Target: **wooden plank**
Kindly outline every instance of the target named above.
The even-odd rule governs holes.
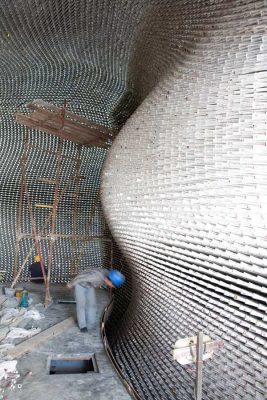
[[[18,345],[13,349],[10,350],[7,355],[9,355],[14,358],[18,358],[25,354],[25,353],[29,352],[34,348],[38,347],[41,343],[47,340],[55,337],[66,330],[76,326],[74,319],[71,317],[49,328],[30,338],[24,341]]]
[[[16,120],[17,122],[22,124],[33,129],[59,136],[64,139],[73,141],[70,135],[64,135],[64,133],[60,132],[57,130],[53,129],[53,128],[42,125],[40,121],[37,121],[30,117],[22,114],[17,113],[16,116]],[[80,140],[77,136],[76,140],[80,143]]]
[[[66,131],[72,135],[78,135],[86,139],[90,137],[93,139],[103,139],[105,142],[110,136],[106,132],[102,132],[100,129],[86,125],[81,125],[74,121],[69,120],[65,118],[62,123],[62,116],[45,110],[40,108],[39,110],[27,115],[21,114],[25,117],[29,118],[36,123],[42,126],[48,126],[54,129]]]
[[[35,204],[35,207],[40,208],[46,208],[53,209],[53,205],[43,204]]]
[[[60,113],[56,113],[40,108],[28,115],[33,119],[37,121],[41,121],[43,123],[48,124],[57,129],[62,129],[87,135],[89,134],[95,137],[96,139],[101,138],[105,140],[112,136],[112,132],[108,132],[103,130],[102,126],[91,125],[87,124],[80,124],[79,122],[69,119],[65,117],[63,125],[62,120],[62,116]]]
[[[30,117],[22,114],[16,113],[16,121],[30,128],[45,132],[51,134],[55,135],[64,139],[68,140],[84,145],[98,146],[99,145],[103,146],[107,144],[105,142],[103,139],[90,136],[90,134],[86,135],[74,132],[67,132],[63,129],[57,129],[40,121],[37,121]]]
[[[88,143],[92,140],[98,140],[98,138],[92,137],[90,136],[90,132],[78,132],[78,130],[65,132],[61,127],[61,125],[58,125],[53,122],[48,120],[44,121],[40,121],[34,114],[28,115],[17,113],[16,116],[16,121],[31,128],[36,129],[59,136],[59,134],[68,134],[69,140],[73,140],[80,141]]]
[[[70,112],[65,109],[63,115],[62,112],[63,109],[52,104],[39,99],[38,99],[26,105],[32,112],[27,115],[19,113],[16,113],[16,121],[28,127],[49,133],[60,137],[64,139],[73,141],[79,144],[87,146],[94,146],[107,147],[107,141],[112,138],[114,133],[112,129],[106,127],[93,122],[85,118]]]
[[[86,118],[85,118],[73,113],[66,110],[65,115],[66,119],[74,120],[76,122],[82,125],[86,125],[91,128],[96,129],[109,135],[113,135],[113,130],[110,129],[102,125],[100,125],[91,121]],[[27,104],[26,106],[30,109],[34,110],[38,110],[41,108],[43,108],[49,111],[50,109],[53,113],[57,114],[60,113],[62,109],[50,103],[48,103],[40,99],[37,99],[32,102]]]

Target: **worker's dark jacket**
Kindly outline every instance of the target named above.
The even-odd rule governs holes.
[[[43,275],[41,267],[41,263],[39,262],[35,262],[29,266],[29,268],[31,275],[31,281],[35,283],[44,283]],[[45,266],[45,272],[47,275],[47,269]],[[39,278],[41,279],[38,279]]]

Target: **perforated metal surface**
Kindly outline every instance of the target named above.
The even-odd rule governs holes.
[[[1,214],[0,255],[1,270],[7,271],[4,277],[5,281],[12,280],[15,245],[15,230],[18,207],[19,187],[19,163],[23,148],[23,128],[14,121],[14,112],[27,111],[22,105],[36,98],[41,98],[61,107],[66,99],[68,109],[80,115],[109,127],[116,126],[112,112],[116,107],[125,91],[124,75],[125,71],[112,74],[109,68],[114,52],[107,56],[108,42],[102,39],[107,36],[108,26],[99,27],[97,19],[98,9],[96,2],[54,1],[4,1],[0,1],[0,111],[1,115],[0,134],[0,148],[1,170],[0,182]],[[78,233],[85,234],[86,221],[93,206],[95,197],[99,187],[99,174],[106,151],[102,149],[89,149],[83,148],[81,158],[81,174],[87,177],[81,183],[81,193],[78,208],[84,215],[84,222],[78,226]],[[35,149],[30,151],[27,173],[32,202],[47,203],[53,199],[53,188],[36,182],[37,178],[55,178],[56,157]],[[71,241],[63,240],[57,242],[53,259],[53,281],[66,281],[70,266]],[[88,242],[85,252],[88,256],[81,259],[82,268],[92,266],[108,266],[110,254],[110,245]],[[59,205],[57,233],[71,233],[71,211],[73,207],[73,200],[70,196],[77,189],[74,183]],[[31,144],[42,146],[50,151],[57,151],[58,139],[36,131],[31,133]],[[93,223],[93,234],[101,235],[105,229],[99,201]],[[74,172],[73,161],[64,158],[62,175],[64,184]],[[74,143],[64,141],[63,154],[74,158],[77,153]],[[22,242],[19,263],[21,265],[28,250],[34,244],[28,240]],[[38,229],[47,215],[48,210],[43,210],[43,218],[36,215]],[[47,248],[43,242],[43,254],[47,262]],[[24,224],[25,229],[28,233],[31,226]],[[27,268],[24,277],[28,274]]]
[[[113,234],[127,260],[131,273],[133,299],[121,322],[114,313],[108,328],[116,358],[120,364],[125,377],[131,380],[143,399],[194,399],[194,373],[192,367],[184,368],[172,360],[172,350],[176,339],[194,335],[201,329],[214,339],[223,339],[224,346],[215,357],[204,364],[203,395],[204,400],[231,399],[266,399],[266,354],[267,329],[266,308],[267,204],[266,177],[267,173],[266,128],[266,33],[267,11],[263,2],[184,2],[167,2],[154,8],[154,19],[149,18],[152,28],[145,27],[140,37],[142,51],[136,52],[139,84],[144,91],[159,82],[121,131],[109,153],[102,177],[104,208]],[[124,306],[127,293],[127,288],[117,296],[117,310]],[[120,337],[114,339],[115,331]]]
[[[171,352],[176,338],[192,335],[201,329],[215,339],[224,339],[225,346],[204,367],[204,400],[264,400],[266,392],[266,344],[267,330],[266,307],[267,205],[266,190],[266,29],[267,15],[265,1],[164,0],[68,1],[2,0],[0,4],[0,77],[1,235],[1,268],[7,268],[6,280],[11,278],[16,215],[19,184],[18,163],[22,148],[21,128],[14,123],[13,112],[24,110],[21,105],[38,97],[60,106],[66,98],[70,110],[110,127],[120,126],[140,102],[138,110],[127,122],[110,151],[102,177],[102,200],[109,225],[125,259],[119,257],[126,267],[127,285],[117,292],[114,313],[107,326],[109,339],[123,374],[144,399],[168,399],[193,400],[194,373],[173,362]],[[90,193],[98,191],[100,169],[105,156],[105,150],[85,149],[82,156],[82,169],[88,178],[84,188],[90,200],[80,206],[86,212],[92,205]],[[38,196],[39,188],[34,181],[35,174],[52,173],[53,160],[48,161],[37,155],[32,155],[30,181],[33,196]],[[57,281],[65,280],[68,269],[63,258],[69,252],[65,241],[61,246],[53,279]],[[108,251],[93,247],[89,249],[85,264],[102,264]],[[56,150],[57,139],[42,133],[33,135],[31,141]],[[59,229],[69,231],[68,215],[62,211],[62,223]],[[103,229],[101,209],[95,223],[97,233]],[[64,152],[69,155],[76,154],[73,144],[65,143]]]

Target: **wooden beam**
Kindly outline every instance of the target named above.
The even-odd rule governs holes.
[[[38,109],[29,115],[37,121],[40,121],[47,124],[51,124],[53,126],[58,129],[64,129],[73,131],[77,131],[79,133],[83,133],[88,135],[90,131],[90,135],[95,137],[96,139],[101,138],[105,140],[111,136],[112,136],[112,131],[108,132],[108,131],[103,130],[101,126],[97,126],[85,124],[81,124],[75,120],[69,119],[65,116],[64,120],[64,124],[62,124],[62,115],[59,113],[51,112],[47,110],[42,108],[38,108]]]
[[[26,115],[17,113],[16,116],[16,121],[30,128],[45,132],[63,138],[63,139],[73,141],[82,145],[91,146],[107,146],[103,139],[97,139],[88,135],[87,134],[87,138],[84,134],[72,132],[68,132],[63,129],[57,129],[52,127],[51,125],[40,122]]]
[[[71,328],[76,325],[72,317],[67,319],[66,319],[59,323],[49,328],[30,338],[24,341],[18,345],[13,349],[12,349],[6,354],[14,358],[18,358],[25,354],[25,353],[29,352],[34,348],[38,347],[41,343],[49,339],[51,339]]]
[[[44,208],[53,209],[53,205],[45,204],[35,204],[35,207],[38,208]]]
[[[68,119],[73,120],[79,124],[87,126],[91,128],[107,134],[108,135],[113,135],[113,130],[107,128],[102,125],[97,124],[85,118],[73,113],[66,110],[65,116],[67,120]],[[26,105],[29,109],[36,110],[40,109],[41,108],[52,111],[52,112],[56,113],[60,113],[62,109],[50,103],[44,101],[40,99],[37,99],[33,101],[33,102]]]
[[[31,103],[27,104],[27,107],[32,111],[31,114],[26,115],[21,113],[16,113],[16,121],[30,128],[49,133],[67,140],[70,140],[82,145],[89,146],[108,147],[107,143],[112,137],[114,132],[110,129],[98,124],[92,122],[85,118],[65,110],[63,115],[62,112],[62,108],[57,107],[52,104],[39,100],[35,100]]]
[[[85,140],[89,138],[96,139],[96,140],[100,139],[104,140],[105,143],[109,136],[106,133],[87,126],[78,124],[74,121],[68,120],[65,118],[62,122],[62,116],[41,109],[28,115],[20,114],[19,113],[16,115],[22,115],[30,118],[38,124],[56,129],[65,131],[73,135],[78,134],[84,138]]]

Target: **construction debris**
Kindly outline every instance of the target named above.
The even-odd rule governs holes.
[[[40,345],[40,343],[41,343],[51,338],[53,338],[59,334],[72,327],[76,326],[75,321],[71,318],[67,318],[67,319],[43,331],[27,340],[24,341],[18,345],[13,349],[7,353],[10,356],[16,358],[20,357],[24,354],[36,347]]]
[[[11,360],[13,361],[4,361],[0,362],[0,381],[4,378],[6,378],[8,374],[12,374],[16,372],[17,365],[17,361],[15,360]]]
[[[2,311],[1,312],[1,317],[0,324],[3,325],[8,325],[12,323],[18,316],[23,314],[25,310],[21,309],[21,310],[13,308],[7,308]]]
[[[9,390],[13,390],[16,386],[18,379],[20,376],[17,369],[17,360],[0,360],[0,400],[9,399],[6,395],[6,391]]]
[[[4,343],[6,344],[1,344],[0,347],[0,355],[1,357],[6,355],[8,351],[9,351],[15,347],[16,346],[12,343]]]
[[[9,331],[9,328],[7,327],[0,327],[0,342],[5,339],[5,338],[7,335]]]
[[[7,391],[15,388],[21,386],[21,381],[24,377],[21,378],[17,370],[17,361],[10,353],[16,349],[15,344],[20,343],[22,339],[30,338],[40,333],[41,328],[37,326],[33,326],[33,323],[38,324],[38,321],[46,317],[33,306],[27,309],[19,307],[20,298],[10,297],[2,295],[0,298],[1,311],[0,309],[0,400],[7,399]],[[40,309],[40,304],[38,304],[38,308]]]
[[[12,327],[5,339],[5,342],[12,343],[13,340],[19,338],[28,338],[33,336],[39,333],[42,330],[39,328],[26,329],[20,328]]]
[[[20,339],[30,337],[39,333],[41,329],[38,325],[38,321],[46,317],[33,306],[31,306],[28,309],[19,307],[20,298],[9,298],[5,296],[1,296],[1,300],[0,321],[0,346],[3,345],[3,348],[0,347],[0,353],[3,354],[7,348],[5,345],[8,344],[13,344],[13,341],[17,342],[19,338]],[[7,349],[10,349],[9,345]],[[38,308],[40,305],[38,303]]]

